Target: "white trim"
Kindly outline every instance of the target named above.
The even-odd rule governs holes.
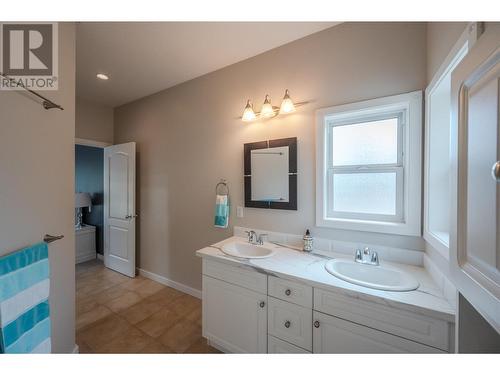
[[[429,226],[429,189],[430,149],[430,127],[429,120],[431,104],[430,97],[446,75],[450,73],[467,54],[477,40],[479,35],[477,22],[469,23],[444,60],[435,74],[425,91],[425,133],[424,144],[424,197],[423,238],[441,255],[447,260],[449,260],[449,243],[447,244],[436,234],[430,231]],[[462,55],[464,47],[466,49],[465,54],[459,61],[458,58]]]
[[[171,280],[167,278],[146,270],[137,267],[138,274],[142,276],[162,284],[173,288],[197,298],[200,299],[202,298],[202,293],[200,290],[193,288],[181,283]]]
[[[112,143],[96,141],[94,140],[79,138],[75,138],[75,144],[80,145],[93,147],[104,148],[112,145]]]
[[[75,344],[73,349],[71,353],[72,354],[79,354],[79,346],[76,344]]]
[[[321,109],[316,112],[316,226],[352,230],[420,236],[421,232],[421,198],[422,114],[422,91],[414,92]],[[404,137],[404,147],[405,151],[403,164],[404,168],[404,219],[403,223],[363,220],[359,220],[336,218],[326,218],[326,177],[325,173],[327,160],[325,155],[327,137],[325,133],[328,129],[326,118],[331,115],[342,116],[343,111],[356,116],[364,113],[368,114],[374,111],[383,111],[399,109],[403,106],[407,109],[406,113]]]
[[[103,254],[97,253],[97,259],[104,262],[104,258]]]

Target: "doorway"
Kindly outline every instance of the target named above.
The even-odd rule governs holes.
[[[135,231],[137,214],[135,210],[135,142],[114,145],[88,140],[76,139],[75,146],[75,225],[76,247],[76,264],[96,259],[103,261],[105,266],[130,277],[135,277]]]
[[[103,199],[104,193],[104,148],[86,145],[75,144],[75,212],[76,264],[97,258],[103,259],[104,251],[104,203]]]

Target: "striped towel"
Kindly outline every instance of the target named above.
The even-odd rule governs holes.
[[[49,289],[50,285],[49,272],[48,247],[47,243],[43,242],[10,254],[0,259],[0,353],[51,353],[51,340],[50,336],[51,328],[49,309]]]

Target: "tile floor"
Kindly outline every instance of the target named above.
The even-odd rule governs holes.
[[[102,262],[95,260],[76,265],[76,340],[81,353],[219,353],[216,349],[210,347],[201,335],[201,303],[199,299],[140,276],[132,279],[104,267]]]

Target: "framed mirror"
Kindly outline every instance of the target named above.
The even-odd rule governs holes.
[[[297,210],[297,138],[285,138],[244,144],[244,169],[245,207]]]

